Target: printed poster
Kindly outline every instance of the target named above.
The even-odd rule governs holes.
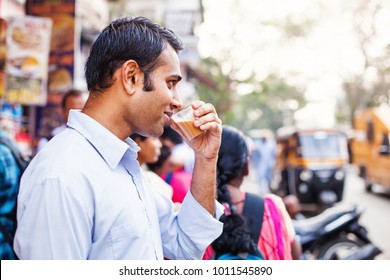
[[[49,66],[48,89],[48,103],[57,104],[61,102],[62,94],[73,87],[74,63],[75,33],[75,0],[28,0],[26,3],[26,13],[30,15],[50,18],[52,21],[52,31],[50,47]]]
[[[7,56],[5,66],[5,96],[8,102],[13,103],[19,103],[25,105],[45,105],[47,98],[48,67],[50,43],[52,24],[52,20],[48,18],[29,16],[10,17],[7,22],[6,43],[7,41]]]
[[[38,107],[37,114],[36,125],[37,136],[40,137],[50,138],[52,130],[63,123],[61,111],[61,103],[62,97],[65,92],[73,87],[74,65],[74,55],[75,45],[79,44],[76,39],[75,26],[75,0],[26,0],[26,14],[36,16],[46,17],[52,19],[52,31],[50,47],[49,64],[47,92],[48,90],[47,103],[44,107]]]
[[[6,47],[6,23],[5,19],[1,18],[0,19],[0,98],[1,100],[4,96],[4,91],[5,87],[4,82],[5,67]]]

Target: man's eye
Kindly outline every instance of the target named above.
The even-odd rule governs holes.
[[[169,81],[167,82],[168,88],[172,88],[175,84],[175,81],[171,80],[173,81]]]

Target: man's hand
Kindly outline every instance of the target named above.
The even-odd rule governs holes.
[[[212,104],[201,102],[203,101],[195,101],[190,105],[192,105],[196,119],[193,125],[207,132],[204,133],[190,141],[185,136],[182,130],[173,121],[171,124],[172,128],[176,130],[183,138],[190,147],[194,150],[195,156],[195,161],[192,179],[191,192],[193,196],[211,215],[215,216],[216,179],[216,167],[218,158],[218,154],[221,142],[222,128],[222,123],[218,116],[214,107]]]
[[[213,105],[202,101],[194,101],[191,105],[194,111],[194,115],[196,119],[194,122],[194,126],[206,132],[190,141],[185,136],[183,132],[178,125],[171,121],[171,127],[177,131],[191,148],[195,151],[195,155],[204,157],[206,159],[213,159],[217,158],[218,153],[221,141],[222,127],[222,122],[219,118]]]

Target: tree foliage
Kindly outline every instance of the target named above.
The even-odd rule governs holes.
[[[294,111],[303,106],[305,102],[302,92],[295,88],[289,85],[282,79],[273,74],[269,76],[264,80],[258,81],[253,74],[247,80],[240,80],[234,79],[234,74],[228,75],[223,74],[222,67],[220,63],[214,58],[207,58],[202,60],[201,67],[206,74],[213,79],[217,86],[217,90],[213,90],[203,84],[197,83],[197,92],[201,100],[214,104],[223,123],[232,125],[246,131],[252,129],[267,128],[276,131],[279,127],[292,124]],[[237,89],[242,83],[249,86],[254,89],[246,94],[240,95]]]
[[[362,59],[362,65],[359,71],[342,75],[342,85],[346,94],[344,99],[338,105],[338,116],[339,120],[345,120],[353,124],[353,119],[356,111],[364,108],[377,106],[382,103],[389,103],[389,89],[388,85],[390,77],[390,44],[387,44],[381,53],[376,52],[372,52],[373,47],[376,45],[379,37],[378,24],[381,14],[384,8],[378,1],[374,0],[367,1],[365,0],[356,1],[354,7],[346,12],[351,17],[351,21],[353,25],[353,30],[359,49]]]

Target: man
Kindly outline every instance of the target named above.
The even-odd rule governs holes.
[[[276,157],[276,145],[273,136],[272,132],[268,130],[264,130],[263,135],[254,138],[255,149],[253,157],[253,161],[256,169],[259,187],[259,194],[263,195],[270,192],[270,187],[272,182],[273,174],[273,170],[275,165]]]
[[[66,128],[66,122],[68,121],[69,111],[72,109],[81,109],[85,106],[86,99],[82,91],[75,89],[71,89],[65,93],[62,99],[61,106],[64,123],[64,124],[56,128],[52,131],[52,135],[54,136]]]
[[[177,53],[182,49],[181,43],[172,32],[153,23],[145,18],[119,18],[104,29],[93,45],[85,67],[85,76],[90,94],[82,112],[70,110],[68,127],[49,142],[33,160],[23,175],[18,200],[18,226],[15,238],[14,247],[20,259],[164,259],[200,259],[205,249],[222,231],[222,225],[218,220],[222,212],[221,205],[215,202],[216,165],[222,130],[221,123],[213,106],[200,101],[193,101],[194,115],[199,118],[193,125],[208,132],[188,143],[195,152],[194,178],[191,188],[183,203],[179,213],[173,212],[173,203],[152,191],[146,186],[137,159],[138,145],[127,136],[135,133],[150,137],[159,137],[175,109],[180,109],[182,105],[177,86],[181,78],[180,65]],[[184,135],[173,122],[172,127]]]
[[[68,91],[67,91],[62,98],[61,106],[62,114],[64,122],[63,124],[55,128],[51,131],[51,138],[53,137],[66,128],[66,124],[68,119],[69,111],[72,109],[82,109],[86,101],[86,100],[82,91],[76,89],[72,89]],[[38,146],[37,150],[40,151],[42,148],[50,139],[45,138],[41,138],[38,144]]]
[[[16,213],[16,199],[19,187],[19,182],[21,171],[17,161],[11,149],[11,148],[20,155],[20,152],[15,142],[11,140],[8,136],[7,137],[1,128],[0,130],[0,230],[0,256],[2,260],[11,259],[15,259],[15,255],[12,248],[12,242],[16,227],[15,217]]]

